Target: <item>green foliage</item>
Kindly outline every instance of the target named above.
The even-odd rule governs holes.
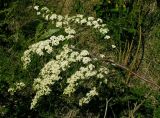
[[[40,40],[48,38],[54,34],[55,33],[59,31],[58,29],[50,29],[47,31],[38,38]]]
[[[154,115],[153,118],[159,118],[160,116],[160,107],[159,107],[154,111]]]
[[[95,6],[96,14],[97,12],[97,17],[101,17],[107,24],[110,30],[111,36],[117,46],[118,50],[117,51],[117,55],[120,55],[117,59],[118,62],[128,66],[132,70],[136,70],[140,67],[139,66],[141,63],[144,53],[144,43],[143,30],[142,23],[144,15],[142,13],[142,7],[143,1],[141,0],[120,0],[114,1],[106,0],[102,0],[99,4]]]
[[[111,31],[111,34],[115,34],[113,35],[113,39],[118,41],[133,40],[136,34],[137,29],[138,17],[140,11],[139,10],[139,6],[135,0],[134,5],[132,0],[128,1],[121,0],[115,1],[106,0],[102,0],[102,1],[99,5],[95,6],[95,10],[97,11],[97,16],[103,18],[107,22],[109,27]]]

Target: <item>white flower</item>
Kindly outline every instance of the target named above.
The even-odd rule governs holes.
[[[87,23],[87,26],[92,26],[92,24],[89,20]]]
[[[94,17],[88,17],[89,22],[90,21],[93,21],[94,19]]]
[[[68,39],[72,39],[76,36],[72,35],[69,35],[65,37],[68,41]]]
[[[63,25],[69,25],[69,22],[65,20],[64,22],[63,20]]]
[[[57,27],[61,28],[62,26],[62,22],[56,22],[56,27]]]
[[[91,98],[98,95],[98,92],[96,91],[96,87],[93,87],[92,90],[91,90],[87,93],[85,97],[81,98],[79,101],[79,106],[82,106],[84,104],[90,103],[88,102],[92,99]]]
[[[93,21],[92,24],[94,25],[93,28],[100,28],[100,26],[98,22],[99,21]]]
[[[72,59],[76,59],[76,58],[79,54],[79,52],[72,52],[70,55],[71,60]]]
[[[56,38],[60,41],[64,41],[65,39],[66,38],[62,35],[60,35]]]
[[[70,27],[66,28],[65,27],[65,32],[70,35],[72,34],[76,34],[76,31],[75,30],[70,28]]]
[[[100,54],[101,59],[102,58],[105,58],[105,55],[104,54]]]
[[[106,27],[106,24],[102,24],[102,26],[101,24],[102,28]]]
[[[46,19],[48,22],[49,18],[49,15],[46,15],[45,17],[45,21]]]
[[[38,11],[39,10],[39,6],[34,6],[34,9]]]
[[[56,39],[56,35],[55,37],[54,35],[50,37],[50,40],[55,40]]]
[[[80,18],[76,18],[75,21],[75,23],[80,23]]]
[[[99,72],[106,74],[110,73],[109,72],[108,68],[104,67],[100,67],[99,70]]]
[[[50,20],[53,20],[57,18],[57,15],[56,14],[52,14],[50,17]]]
[[[14,87],[10,87],[8,90],[8,92],[12,95],[14,95],[15,92],[23,89],[21,88],[24,88],[25,86],[26,85],[22,82],[16,82],[14,85]]]
[[[48,52],[49,54],[53,51],[51,47],[50,49],[47,50],[47,54]]]
[[[97,21],[93,21],[92,24],[94,25],[98,25],[98,22]]]
[[[95,61],[99,60],[97,58],[93,58],[94,62]]]
[[[75,16],[82,19],[83,17],[83,15],[79,14],[78,14]]]
[[[69,64],[69,61],[65,60],[67,61],[62,61],[60,67],[62,68],[63,72]]]
[[[52,40],[52,45],[56,45],[55,46],[59,45],[59,41],[55,39],[56,40]]]
[[[89,55],[89,52],[86,50],[82,50],[80,54],[81,56],[85,56]]]
[[[109,30],[106,28],[100,28],[100,33],[104,34],[108,33]]]
[[[46,7],[44,7],[40,10],[44,11],[49,12],[49,9]]]
[[[104,78],[104,75],[102,73],[98,73],[100,74],[97,74],[97,78],[101,78],[99,79]]]
[[[103,38],[106,39],[110,39],[110,37],[111,36],[107,35]]]
[[[84,57],[82,61],[84,65],[85,64],[86,64],[90,62],[91,60],[92,59],[88,57]]]
[[[96,67],[92,64],[89,64],[88,66],[89,70],[92,70]]]
[[[42,51],[40,48],[36,50],[36,53],[40,56],[44,55],[43,51]]]
[[[63,20],[63,16],[59,15],[58,14],[58,19],[57,17],[58,21],[62,21]]]
[[[92,27],[96,29],[101,27],[100,26],[100,25],[98,24]]]
[[[82,24],[88,23],[87,22],[86,18],[83,19],[79,22]]]
[[[115,45],[111,45],[111,46],[113,49],[117,47]]]
[[[97,74],[97,71],[88,71],[85,73],[85,77],[89,77],[94,76]]]
[[[103,20],[99,18],[96,20],[101,23],[103,22]]]
[[[37,12],[37,15],[40,15],[41,13],[42,12]]]

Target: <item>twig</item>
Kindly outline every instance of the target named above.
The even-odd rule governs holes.
[[[105,111],[104,118],[106,118],[108,107],[108,105],[112,98],[109,99],[109,101],[106,97],[106,106]]]
[[[120,64],[114,62],[114,61],[107,59],[108,60],[103,60],[109,62],[113,65],[113,66],[118,67],[129,72],[133,75],[146,82],[151,84],[155,86],[159,89],[160,89],[160,86],[158,85],[154,82],[145,78],[145,77],[140,76],[138,73],[132,71],[128,68],[127,67]]]
[[[135,113],[142,105],[144,103],[151,93],[151,91],[146,95],[145,99],[146,97],[146,99],[142,100],[140,104],[136,105],[138,104],[136,103],[134,108],[132,108],[134,109],[130,111],[129,118],[132,117],[130,118],[134,118],[134,115]]]

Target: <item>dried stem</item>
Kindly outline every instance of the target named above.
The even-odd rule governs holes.
[[[151,84],[155,86],[159,89],[160,89],[160,86],[156,84],[156,83],[151,80],[147,79],[146,78],[141,76],[137,73],[132,71],[128,68],[127,67],[120,64],[114,62],[114,61],[107,59],[103,60],[110,63],[114,66],[117,67],[129,72],[129,74],[130,72],[132,76],[133,75],[146,82]]]
[[[107,115],[108,105],[112,98],[109,99],[109,101],[106,97],[106,106],[105,111],[104,118],[106,118]]]
[[[90,56],[94,58],[99,58],[97,59],[101,61],[105,64],[107,63],[111,63],[111,65],[114,65],[112,66],[117,67],[126,71],[130,73],[130,74],[135,76],[144,81],[153,85],[159,89],[160,89],[160,86],[156,84],[156,83],[151,80],[144,78],[146,77],[141,76],[137,73],[132,71],[132,70],[125,66],[117,63],[110,59],[102,59],[101,57],[97,56],[97,54],[90,53]],[[72,48],[74,50],[80,51],[80,49]]]

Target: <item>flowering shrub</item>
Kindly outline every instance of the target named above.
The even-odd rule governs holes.
[[[14,95],[15,92],[19,90],[20,90],[25,87],[25,84],[22,82],[16,82],[12,88],[11,86],[8,90],[8,92],[12,95]]]
[[[157,44],[158,42],[158,29],[157,24],[159,10],[156,7],[156,2],[136,1],[105,1],[98,1],[94,4],[95,0],[83,1],[85,0],[62,0],[32,1],[34,0],[20,1],[16,0],[12,1],[2,0],[0,4],[1,21],[0,59],[0,117],[48,117],[102,117],[158,117],[160,112],[160,94],[156,86],[150,86],[148,82],[141,82],[138,76],[142,76],[142,81],[146,78],[149,82],[149,78],[157,81],[159,76],[157,60],[152,61],[158,52]],[[74,19],[67,24],[63,23],[62,27],[56,27],[56,22],[58,24],[57,14],[53,15],[49,9],[47,13],[39,7],[36,6],[38,17],[32,8],[32,4],[37,4],[50,6],[57,13],[70,13],[69,18],[76,13],[92,14],[102,18],[107,25],[114,40],[108,40],[103,38],[110,33],[103,34],[99,32],[100,28],[96,28],[88,22],[88,16],[83,15],[83,19],[75,21],[80,23],[75,23]],[[69,61],[69,64],[60,65],[56,56],[60,55],[64,51],[64,47],[71,49],[65,61],[72,57],[71,54],[76,56],[82,52],[87,54],[85,59]],[[137,71],[139,66],[142,46],[136,44],[141,44],[146,37],[156,39],[145,42],[152,45],[153,49],[148,48],[143,59],[143,63]],[[23,71],[20,55],[22,56],[22,51],[26,51],[22,58],[24,69]],[[102,73],[98,73],[104,68],[108,74]],[[124,11],[122,4],[127,6],[127,12]],[[73,33],[67,38],[69,30],[72,30]],[[63,15],[62,22],[66,22],[64,18],[68,16]],[[104,25],[100,18],[98,24]],[[90,20],[97,21],[98,19],[94,18],[90,18]],[[58,63],[58,67],[54,65],[54,62]],[[119,8],[116,12],[114,8]],[[33,110],[30,108],[32,103]],[[145,71],[150,69],[149,73]],[[157,20],[153,22],[153,18]],[[134,55],[138,52],[138,56]],[[139,42],[138,38],[142,39]],[[38,47],[34,48],[35,44]],[[35,104],[31,101],[36,101]],[[57,73],[58,77],[54,74]],[[42,70],[45,75],[41,72]]]
[[[55,27],[60,29],[62,34],[58,35],[59,36],[55,35],[50,36],[50,38],[36,43],[29,46],[28,50],[25,51],[24,54],[21,59],[23,63],[24,69],[27,69],[27,66],[30,64],[32,55],[37,54],[38,56],[42,56],[46,53],[51,54],[51,53],[55,53],[54,51],[57,47],[58,51],[55,57],[54,57],[47,63],[44,66],[40,71],[38,77],[34,79],[33,88],[34,91],[36,92],[31,104],[31,109],[35,108],[36,105],[39,100],[42,96],[50,94],[51,90],[50,86],[55,84],[53,83],[58,82],[62,80],[66,80],[66,85],[64,89],[63,94],[66,95],[71,96],[76,90],[79,86],[83,86],[83,82],[87,80],[96,81],[94,82],[99,81],[103,82],[105,79],[105,84],[106,82],[106,76],[109,72],[108,68],[104,66],[102,66],[100,61],[95,57],[92,56],[88,50],[82,49],[77,49],[76,45],[73,43],[76,38],[77,33],[76,31],[76,27],[82,27],[82,28],[86,27],[91,28],[94,32],[98,32],[104,39],[108,39],[111,37],[107,34],[109,30],[100,18],[97,19],[93,17],[84,17],[83,15],[79,14],[75,16],[63,16],[52,13],[47,7],[44,7],[40,9],[38,5],[33,8],[37,11],[37,15],[41,15],[44,19],[53,24],[54,26]],[[90,87],[88,87],[90,90],[86,95],[79,100],[79,105],[82,106],[83,104],[87,104],[93,97],[98,95],[98,84],[94,84]],[[68,71],[68,69],[72,68],[75,64],[79,65],[75,71],[71,74],[65,78],[62,76],[62,72],[63,74]],[[99,53],[99,57],[104,58],[105,56],[106,55],[100,54]]]

